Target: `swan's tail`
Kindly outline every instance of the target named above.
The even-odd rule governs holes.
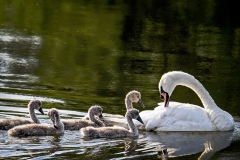
[[[221,110],[221,112],[213,111],[209,113],[210,117],[210,118],[213,123],[217,128],[217,130],[222,131],[227,131],[234,130],[234,120],[233,118],[228,112]]]

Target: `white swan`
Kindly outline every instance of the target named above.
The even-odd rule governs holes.
[[[134,124],[132,120],[133,119],[135,119],[142,123],[143,123],[140,116],[139,115],[139,111],[133,108],[134,109],[127,110],[127,111],[125,116],[129,126],[130,130],[128,130],[122,127],[104,127],[98,128],[90,127],[82,128],[80,131],[83,136],[91,137],[95,138],[99,138],[103,137],[108,138],[125,137],[129,137],[138,136],[138,130]]]
[[[145,128],[146,130],[165,131],[228,131],[234,129],[234,121],[232,116],[228,112],[224,111],[217,106],[212,98],[202,84],[192,76],[186,73],[179,71],[173,71],[167,73],[163,75],[159,83],[159,89],[162,99],[164,99],[164,103],[159,103],[159,106],[154,109],[155,110],[141,112],[140,115],[145,125],[138,125],[139,128]],[[174,89],[178,85],[186,86],[190,88],[198,95],[201,100],[203,104],[204,108],[200,107],[196,105],[183,103],[173,102],[169,102],[170,97]]]
[[[36,99],[32,100],[31,100],[28,105],[29,112],[30,116],[31,119],[19,118],[10,119],[6,119],[0,120],[0,130],[8,130],[16,126],[27,124],[31,124],[33,123],[40,124],[40,122],[36,116],[34,109],[35,111],[35,109],[42,113],[43,115],[44,113],[41,107],[42,105],[41,101]]]
[[[48,113],[49,118],[52,120],[53,124],[54,125],[46,124],[29,124],[18,126],[15,127],[9,130],[8,133],[9,136],[40,136],[51,135],[60,134],[64,133],[64,124],[61,122],[59,113],[58,113],[57,109],[53,108],[49,110]]]

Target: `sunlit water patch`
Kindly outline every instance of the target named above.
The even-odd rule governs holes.
[[[29,101],[33,99],[39,99],[41,101],[49,102],[64,103],[64,101],[58,99],[43,97],[34,96],[24,95],[17,94],[3,93],[0,92],[0,99],[9,100],[29,100]]]
[[[21,68],[26,70],[28,67],[28,70],[34,67],[38,63],[38,59],[35,56],[37,52],[37,50],[41,47],[42,41],[41,37],[35,36],[24,35],[20,33],[16,33],[16,30],[14,33],[10,30],[0,30],[0,45],[2,46],[0,50],[0,58],[1,56],[0,63],[0,73],[12,73],[15,68]],[[31,52],[26,57],[26,53],[22,52],[22,54],[19,54],[19,50],[17,50],[21,48],[28,48],[27,52]],[[15,51],[15,48],[19,48],[17,49]]]
[[[0,31],[0,46],[1,44],[0,53],[0,88],[28,88],[23,86],[27,84],[32,84],[38,82],[40,78],[33,74],[33,70],[38,66],[39,61],[37,57],[38,51],[42,45],[42,38],[38,36],[34,35],[26,35],[20,32],[14,30],[10,30],[2,29]]]
[[[0,82],[6,83],[7,82],[22,83],[31,83],[38,82],[38,77],[32,75],[26,74],[6,74],[2,73],[4,74],[0,74]]]
[[[42,40],[41,37],[35,35],[29,36],[24,35],[20,33],[14,32],[12,31],[14,30],[10,30],[2,29],[0,31],[0,41],[8,43],[11,42],[18,42],[22,41],[27,42],[31,42],[31,43],[36,45],[40,45],[42,44]]]
[[[8,118],[6,119],[13,118],[17,118],[21,117],[30,118],[29,113],[29,111],[26,105],[26,108],[20,107],[14,107],[4,106],[0,106],[0,119],[3,119]],[[73,111],[68,110],[64,110],[58,109],[58,110],[60,113],[62,118],[75,118],[79,119],[85,116],[88,113],[83,112]],[[45,115],[40,114],[38,111],[35,111],[37,115],[37,117],[39,117],[41,122],[46,123],[51,123],[50,121],[48,122],[45,120],[50,118],[47,117],[47,115],[48,109],[45,109],[43,106],[43,110],[45,114]]]

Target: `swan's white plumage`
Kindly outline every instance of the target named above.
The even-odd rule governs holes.
[[[196,105],[183,103],[173,102],[169,102],[169,107],[164,107],[164,103],[159,103],[159,106],[152,110],[141,111],[140,115],[145,125],[136,124],[139,129],[144,128],[147,130],[164,131],[228,131],[234,129],[234,121],[232,116],[228,112],[224,111],[217,106],[212,98],[202,84],[192,76],[186,73],[177,71],[172,71],[174,72],[169,72],[163,75],[159,83],[159,91],[161,86],[164,91],[171,95],[174,89],[178,85],[182,85],[191,88],[198,95],[201,100],[203,104],[204,108],[200,107]]]
[[[215,128],[210,121],[208,116],[204,109],[198,106],[190,104],[174,102],[170,102],[168,107],[164,107],[164,103],[159,103],[159,106],[152,110],[143,111],[139,114],[142,118],[145,125],[145,130],[166,131],[210,131],[215,130]]]

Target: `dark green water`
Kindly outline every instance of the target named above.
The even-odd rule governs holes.
[[[6,131],[0,131],[0,158],[5,158],[8,154],[13,159],[20,159],[38,157],[42,159],[76,159],[81,158],[98,159],[102,157],[106,159],[128,159],[132,158],[145,159],[153,159],[160,158],[157,151],[167,147],[175,159],[198,159],[210,142],[213,150],[209,153],[207,158],[218,159],[224,158],[237,159],[240,155],[239,144],[240,116],[239,103],[240,78],[239,73],[240,67],[240,11],[237,4],[226,0],[214,1],[161,1],[157,0],[149,1],[119,1],[115,0],[101,1],[21,0],[0,1],[0,119],[19,116],[28,117],[26,107],[29,101],[35,97],[42,99],[44,110],[54,107],[60,110],[61,116],[71,118],[84,116],[91,105],[100,104],[106,113],[125,114],[124,100],[126,93],[132,90],[137,90],[141,92],[143,101],[147,109],[153,109],[161,101],[159,97],[158,85],[161,75],[169,71],[180,70],[193,75],[204,85],[219,107],[233,115],[236,127],[234,133],[156,133],[140,132],[139,139],[100,139],[96,140],[88,139],[82,139],[80,133],[66,131],[63,137],[51,137],[9,138]],[[171,100],[201,105],[200,100],[194,92],[184,87],[177,87],[173,93]],[[38,115],[42,122],[50,123],[47,116]],[[140,111],[145,110],[134,104]],[[181,138],[180,142],[172,141]],[[222,144],[217,144],[223,139]],[[130,144],[130,149],[125,145]]]

